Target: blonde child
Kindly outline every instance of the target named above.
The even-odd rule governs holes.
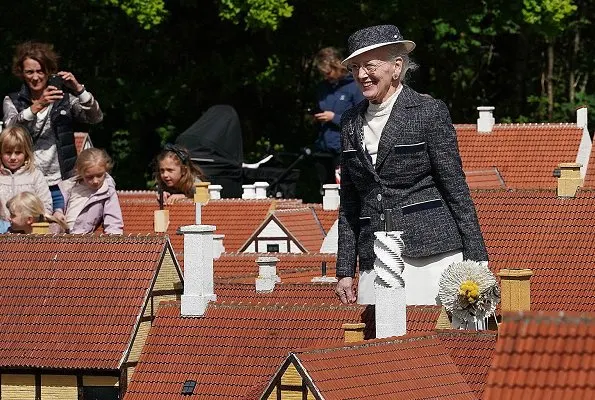
[[[22,192],[27,191],[34,193],[42,202],[47,213],[52,213],[52,199],[48,185],[42,172],[36,168],[34,162],[33,147],[30,135],[24,127],[17,125],[3,129],[0,135],[0,149],[2,164],[0,167],[0,214],[6,218],[8,215],[6,204],[9,199]],[[55,216],[59,218],[62,215],[60,210]]]
[[[163,197],[165,204],[172,204],[182,199],[193,197],[195,188],[194,185],[195,181],[204,181],[205,177],[199,167],[191,162],[190,155],[186,149],[177,145],[167,144],[156,158],[154,176],[158,186],[163,192]]]
[[[64,221],[53,216],[48,213],[44,204],[34,193],[25,191],[19,193],[10,199],[7,203],[7,207],[10,213],[10,220],[11,226],[9,230],[10,233],[23,233],[27,234],[32,233],[32,224],[36,222],[42,222],[44,221],[56,223],[63,229],[68,228]],[[55,229],[50,228],[51,231],[55,231]]]
[[[102,224],[105,233],[112,234],[123,234],[123,219],[114,180],[109,174],[113,165],[111,158],[103,149],[89,148],[79,153],[75,166],[77,176],[62,182],[60,186],[65,202],[65,217],[70,233],[79,234],[91,233]]]

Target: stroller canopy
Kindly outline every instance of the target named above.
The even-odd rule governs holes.
[[[201,160],[200,163],[205,162],[214,162],[236,167],[241,169],[243,158],[242,132],[238,115],[234,108],[228,105],[216,105],[211,107],[193,124],[185,131],[178,136],[176,143],[188,149],[192,158]]]
[[[241,191],[243,152],[242,133],[238,114],[232,106],[226,105],[216,105],[211,107],[193,124],[185,131],[178,136],[175,143],[186,148],[190,154],[192,161],[200,167],[211,183],[223,185],[222,197],[236,197]]]

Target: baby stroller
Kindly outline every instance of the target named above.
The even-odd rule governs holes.
[[[206,176],[211,184],[222,185],[221,198],[238,198],[242,196],[242,184],[251,184],[257,181],[265,181],[272,185],[269,189],[269,195],[288,198],[294,196],[296,183],[299,177],[299,170],[292,169],[288,171],[284,168],[274,166],[273,155],[269,155],[259,162],[254,164],[244,164],[243,159],[243,143],[242,132],[238,114],[231,105],[216,105],[211,107],[193,124],[176,138],[175,143],[188,149],[192,161],[198,165]]]

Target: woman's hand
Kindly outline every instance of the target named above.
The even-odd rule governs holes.
[[[64,85],[73,93],[79,93],[83,91],[84,89],[83,85],[80,84],[74,75],[70,72],[65,71],[61,71],[57,73],[62,77],[64,81]]]
[[[49,86],[44,89],[39,99],[33,101],[33,103],[31,106],[31,111],[35,114],[42,110],[46,107],[53,103],[62,99],[64,94],[62,90],[60,90],[53,86]]]
[[[338,281],[335,289],[335,293],[343,304],[348,304],[356,302],[356,296],[353,289],[353,277],[341,277]]]
[[[335,114],[334,112],[330,111],[323,111],[323,112],[315,114],[314,113],[314,117],[317,121],[322,122],[326,122],[330,121],[334,118]]]

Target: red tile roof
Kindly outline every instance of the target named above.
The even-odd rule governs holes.
[[[478,133],[475,125],[456,124],[456,129],[463,166],[466,171],[486,169],[496,167],[500,173],[507,186],[511,188],[553,188],[558,184],[553,176],[553,171],[559,163],[576,161],[582,134],[582,129],[578,128],[575,124],[567,123],[565,124],[495,124],[492,133]]]
[[[119,236],[67,235],[63,236],[35,235],[0,235],[0,359],[0,368],[35,368],[118,369],[126,353],[158,269],[162,255],[169,245],[166,236]]]
[[[269,217],[264,220],[260,226],[251,236],[240,250],[242,251],[261,234],[261,232],[268,224],[273,223],[279,224],[289,237],[292,240],[297,243],[298,247],[305,252],[311,253],[319,251],[325,236],[325,232],[314,211],[310,208],[301,208],[299,209],[291,209],[275,210]]]
[[[558,198],[554,190],[518,190],[516,191],[473,191],[472,195],[475,203],[483,235],[487,245],[491,268],[496,272],[503,268],[512,269],[531,269],[534,274],[531,278],[531,302],[533,310],[550,311],[562,310],[571,311],[595,311],[595,260],[593,256],[595,252],[595,191],[580,190],[575,198]]]
[[[595,151],[591,150],[589,158],[586,173],[584,178],[584,182],[583,187],[588,188],[595,188]]]
[[[338,218],[338,210],[323,210],[321,204],[308,204],[314,211],[318,219],[324,230],[325,234],[329,234],[328,233],[332,226]]]
[[[85,145],[87,142],[90,147],[93,147],[93,145],[90,138],[89,133],[85,132],[74,132],[75,144],[77,154],[80,154],[81,151],[85,149]]]
[[[444,330],[437,330],[436,332],[441,343],[445,347],[459,369],[466,381],[476,393],[480,398],[484,390],[489,369],[492,359],[496,344],[497,333],[493,331]]]
[[[334,293],[335,283],[283,283],[276,284],[273,291],[269,293],[256,293],[254,279],[251,284],[221,283],[216,284],[215,289],[218,303],[232,301],[246,303],[267,303],[312,304],[336,306],[341,304]],[[409,305],[407,309],[407,333],[434,331],[441,309],[440,306]],[[374,314],[374,307],[369,307],[366,312],[365,320],[369,337],[375,337]],[[367,308],[362,305],[362,311]]]
[[[273,256],[278,258],[277,269],[277,273],[281,278],[283,283],[290,280],[296,283],[306,283],[310,282],[312,278],[321,276],[321,268],[322,262],[327,262],[327,276],[335,276],[335,271],[336,255],[332,254],[320,254],[316,253],[310,254],[276,253],[223,253],[219,259],[214,260],[214,272],[215,280],[219,281],[245,283],[254,283],[254,278],[258,277],[258,266],[256,263],[257,258],[264,256]]]
[[[468,185],[471,190],[476,189],[505,189],[506,185],[502,177],[497,168],[494,167],[489,169],[475,170],[465,171],[466,181]]]
[[[477,399],[476,395],[466,382],[436,334],[416,335],[366,341],[327,348],[316,348],[297,351],[292,354],[299,362],[322,397],[327,400],[352,398],[356,399],[377,398],[420,399]]]
[[[181,399],[181,389],[185,380],[194,380],[198,382],[194,394],[200,400],[242,398],[258,384],[273,375],[291,349],[342,343],[344,335],[342,324],[348,322],[361,322],[362,307],[357,306],[331,306],[268,304],[210,303],[203,317],[180,317],[180,302],[162,303],[125,396],[125,400]]]
[[[217,283],[215,287],[215,292],[217,296],[217,300],[221,302],[227,302],[231,301],[252,303],[265,302],[269,303],[310,304],[316,304],[339,305],[340,303],[334,291],[336,284],[328,283],[293,283],[287,284],[282,282],[275,285],[274,290],[269,293],[257,293],[255,289],[254,277],[251,284],[247,283]]]
[[[522,313],[506,315],[501,327],[492,364],[489,373],[483,399],[595,399],[595,314],[561,313]]]
[[[225,234],[223,241],[226,252],[237,251],[264,220],[270,211],[279,205],[284,204],[285,200],[264,199],[260,200],[223,199],[210,201],[207,205],[202,207],[202,223],[216,226],[216,234]],[[138,233],[154,232],[154,210],[158,209],[155,192],[125,192],[119,197],[125,224],[124,228],[125,232]],[[180,260],[183,255],[183,236],[176,234],[178,227],[195,223],[195,205],[192,200],[188,199],[165,208],[170,210],[170,225],[168,231],[173,246]],[[295,205],[295,201],[290,199],[291,204]]]

